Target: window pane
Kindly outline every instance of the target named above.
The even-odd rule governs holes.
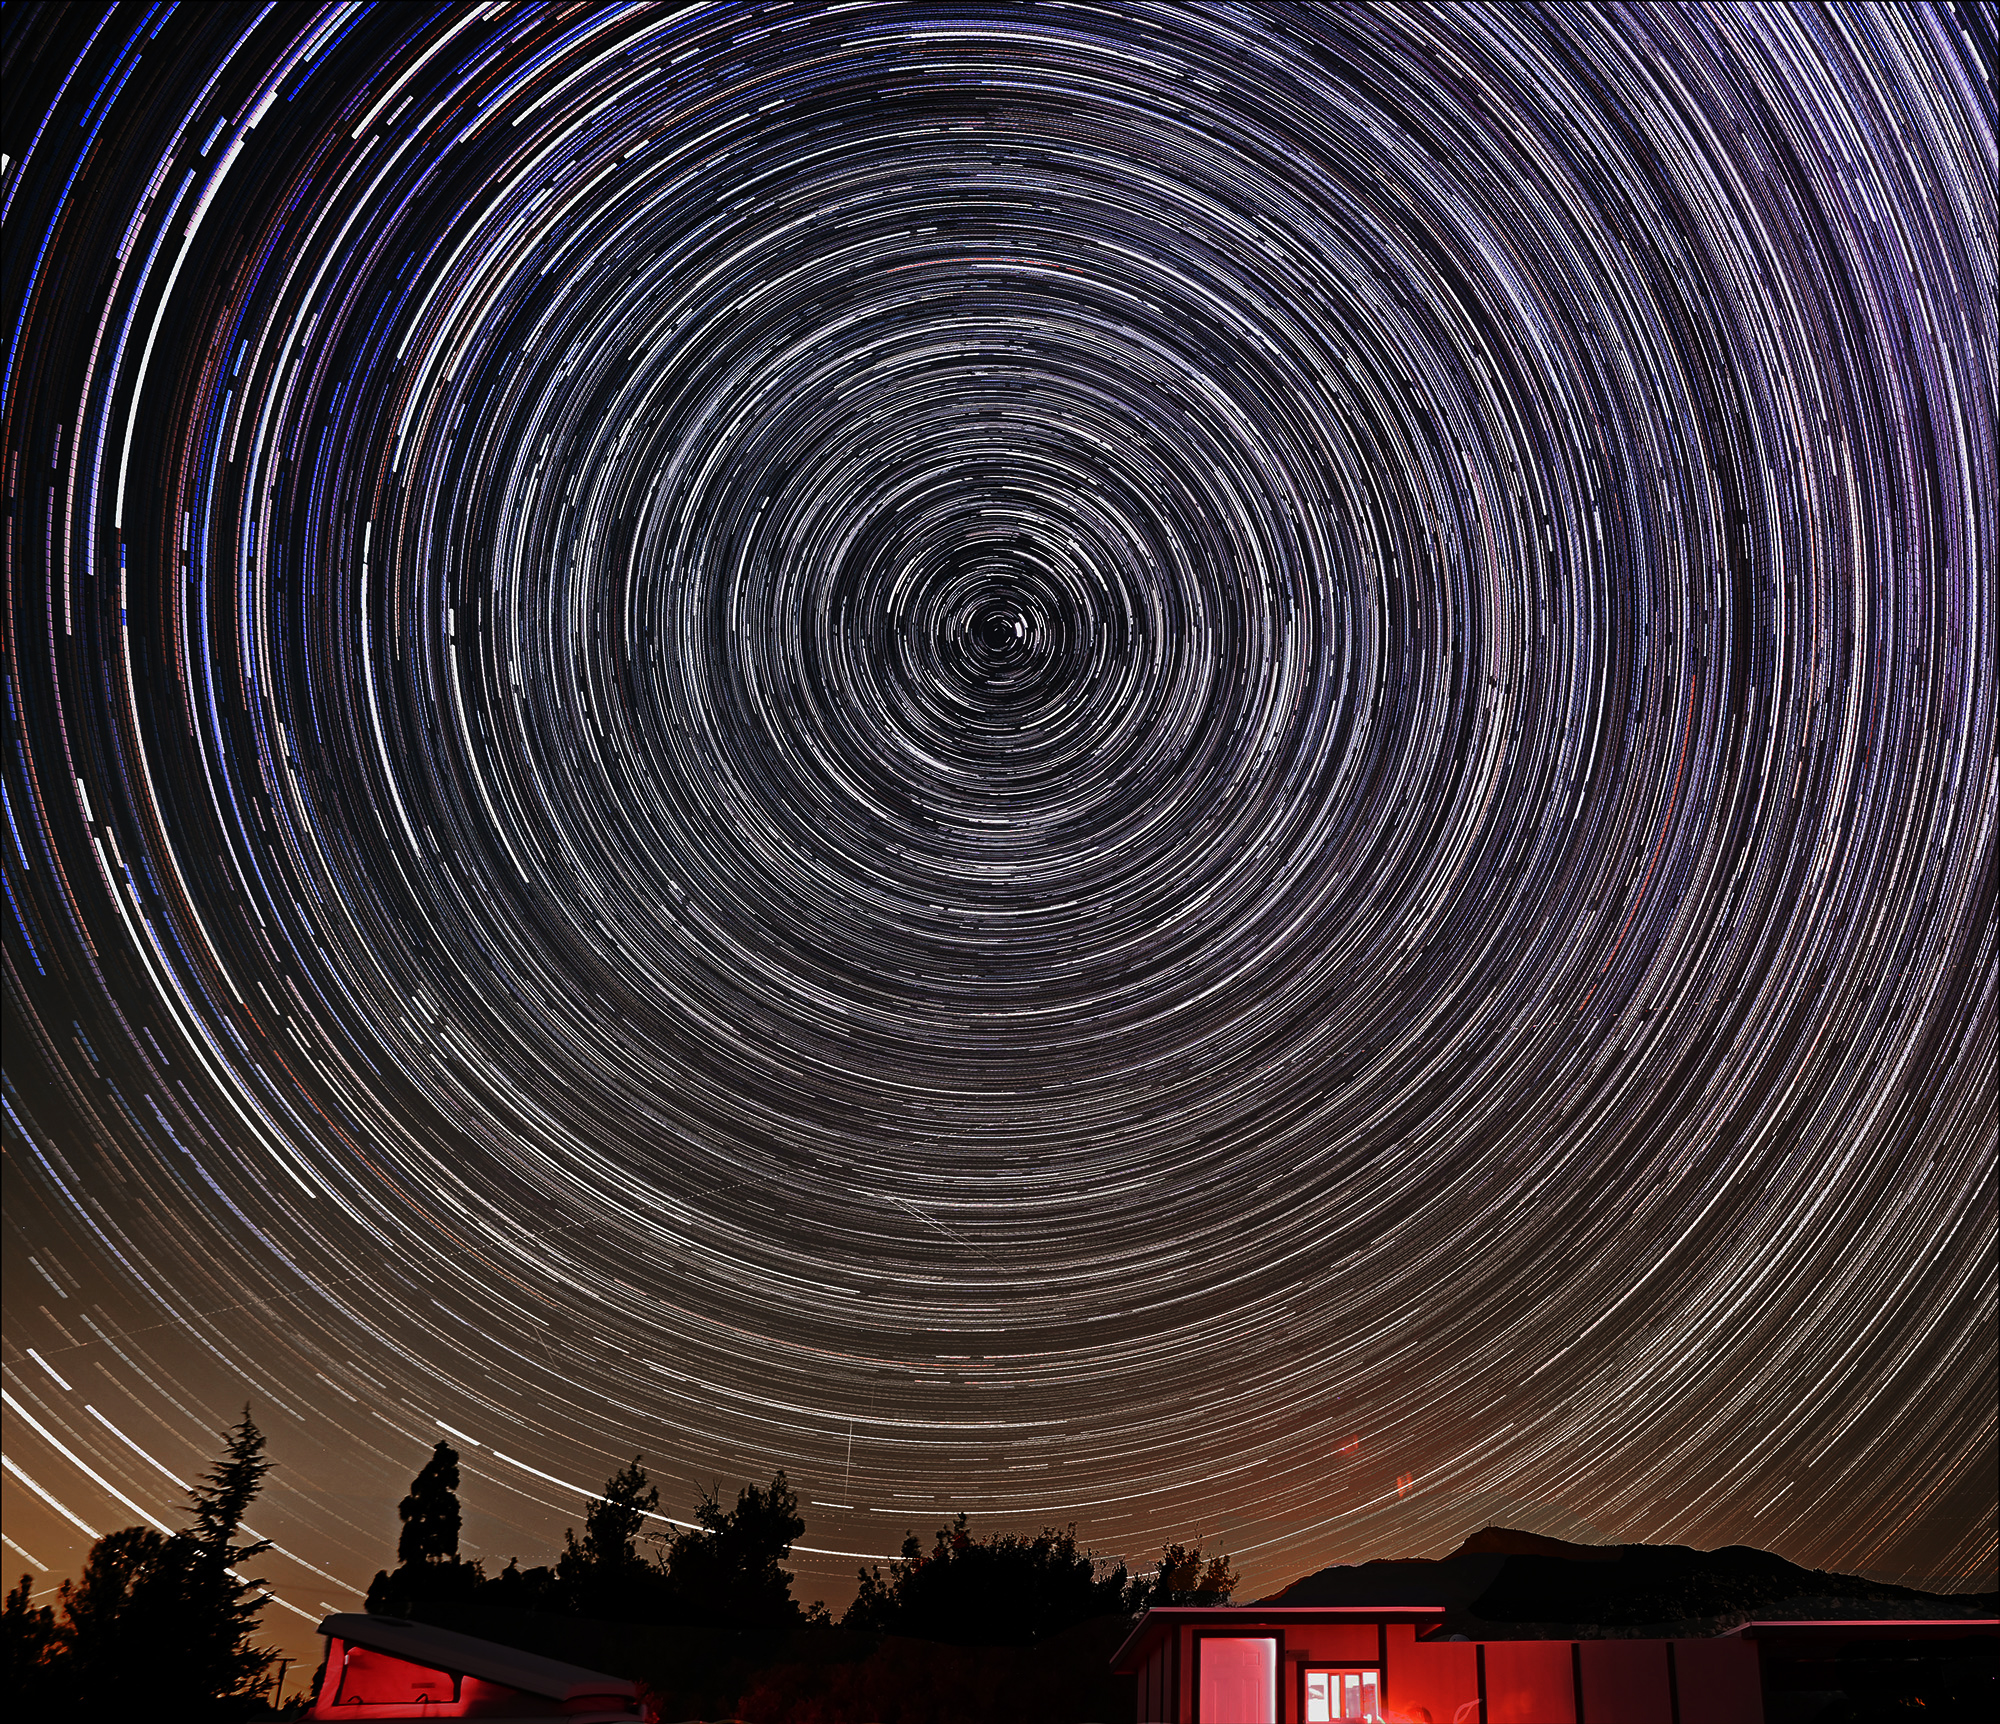
[[[1381,1721],[1380,1676],[1376,1671],[1348,1671],[1309,1669],[1304,1672],[1305,1700],[1304,1724],[1337,1724],[1346,1720]]]
[[[1199,1645],[1200,1679],[1197,1714],[1198,1724],[1277,1724],[1276,1703],[1277,1644],[1275,1638],[1235,1637],[1202,1639]]]

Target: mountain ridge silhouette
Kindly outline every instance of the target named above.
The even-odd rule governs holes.
[[[1536,1632],[1557,1625],[1617,1630],[1700,1623],[1711,1633],[1721,1619],[1745,1620],[1758,1615],[1814,1617],[1869,1615],[1887,1617],[1991,1615],[2000,1599],[1994,1592],[1939,1594],[1842,1573],[1803,1568],[1769,1552],[1738,1544],[1707,1551],[1675,1544],[1576,1544],[1513,1528],[1489,1526],[1472,1534],[1445,1558],[1378,1559],[1354,1565],[1334,1565],[1296,1579],[1258,1604],[1305,1605],[1444,1605],[1447,1633]]]

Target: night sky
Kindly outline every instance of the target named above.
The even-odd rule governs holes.
[[[785,1467],[806,1509],[797,1594],[845,1603],[857,1563],[968,1508],[976,1531],[1058,1526],[1137,1564],[1170,1539],[1226,1543],[1252,1596],[1332,1561],[1441,1552],[1492,1520],[1571,1537],[1756,1544],[1808,1564],[1962,1586],[1995,1564],[1995,16],[1991,6],[1398,8],[863,5],[6,7],[6,1573],[53,1587],[100,1533],[177,1507],[247,1399],[279,1469],[252,1516],[288,1646],[393,1559],[396,1499],[440,1436],[462,1450],[468,1555],[547,1562],[587,1488],[642,1451],[672,1513]]]

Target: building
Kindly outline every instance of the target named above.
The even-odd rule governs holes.
[[[1765,1724],[1765,1692],[1840,1694],[1870,1665],[1869,1684],[1930,1655],[1990,1657],[1997,1625],[1992,1619],[1870,1622],[1752,1622],[1727,1635],[1685,1639],[1444,1639],[1445,1606],[1254,1606],[1161,1608],[1147,1612],[1113,1657],[1113,1670],[1136,1677],[1138,1724],[1332,1724],[1335,1720],[1377,1719],[1396,1724]]]
[[[509,1719],[518,1724],[629,1724],[654,1718],[635,1682],[520,1651],[471,1636],[393,1617],[336,1613],[320,1624],[329,1646],[310,1720]]]

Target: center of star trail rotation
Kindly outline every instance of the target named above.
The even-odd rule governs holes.
[[[10,1533],[54,1574],[134,1499],[160,1513],[247,1396],[272,1441],[273,1583],[309,1615],[381,1565],[381,1518],[444,1425],[465,1438],[468,1554],[535,1556],[609,1467],[642,1449],[678,1515],[701,1483],[790,1471],[818,1548],[880,1553],[951,1504],[994,1526],[1069,1522],[1113,1555],[1220,1536],[1256,1590],[1328,1561],[1439,1548],[1488,1519],[1716,1544],[1909,1578],[1974,1577],[1994,1560],[1994,148],[1991,9],[862,6],[7,8],[8,1341]],[[851,1560],[809,1557],[803,1596],[851,1585]]]

